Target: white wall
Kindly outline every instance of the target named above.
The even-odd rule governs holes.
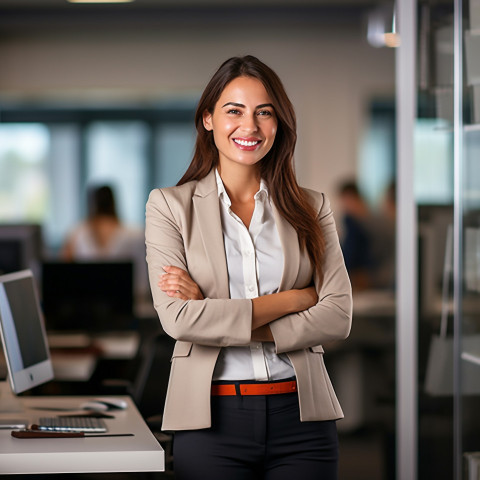
[[[248,53],[256,55],[276,70],[282,79],[296,108],[299,130],[299,137],[296,156],[298,177],[301,184],[333,195],[339,180],[355,174],[359,140],[367,118],[368,101],[374,96],[394,96],[394,54],[392,50],[371,48],[366,42],[364,33],[360,27],[335,26],[282,28],[255,26],[244,29],[239,22],[229,25],[219,21],[220,26],[205,28],[177,25],[161,28],[116,28],[112,31],[84,28],[30,29],[21,33],[3,34],[0,38],[0,96],[18,95],[22,98],[40,99],[46,96],[93,98],[100,102],[113,96],[137,99],[198,94],[221,62],[231,56]]]

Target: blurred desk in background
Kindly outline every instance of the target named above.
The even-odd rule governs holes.
[[[81,333],[70,333],[48,332],[48,338],[54,371],[55,380],[60,381],[85,382],[89,381],[94,372],[98,362],[105,359],[112,360],[132,360],[137,354],[140,343],[140,333],[132,331],[132,332],[108,332],[92,335]]]
[[[396,297],[394,291],[386,290],[366,290],[359,292],[355,292],[353,296],[353,313],[354,319],[356,316],[371,317],[371,316],[378,317],[385,317],[389,318],[396,315]]]
[[[70,333],[48,332],[48,339],[54,372],[54,380],[61,382],[89,382],[99,362],[104,360],[121,361],[131,361],[136,357],[140,344],[140,335],[137,331],[130,332],[114,332],[91,335],[83,333]],[[0,353],[0,378],[6,378],[7,370],[4,356]]]
[[[138,350],[140,342],[140,334],[136,331],[116,331],[99,333],[90,335],[86,333],[75,333],[53,332],[47,332],[49,345],[51,350],[58,349],[91,349],[96,352],[97,356],[104,358],[119,359],[130,359],[134,357]]]
[[[338,422],[339,431],[350,432],[371,425],[385,424],[394,421],[394,411],[390,406],[390,397],[394,400],[395,382],[395,326],[396,310],[395,293],[391,291],[373,290],[354,293],[352,327],[349,337],[344,341],[324,346],[326,354],[325,359],[335,389],[346,418]]]

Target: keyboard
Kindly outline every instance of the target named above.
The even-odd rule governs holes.
[[[85,416],[63,416],[59,417],[41,417],[38,422],[38,429],[46,431],[70,432],[74,431],[79,432],[95,433],[106,432],[107,428],[105,423],[101,418]]]

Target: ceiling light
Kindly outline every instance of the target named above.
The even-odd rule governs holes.
[[[369,12],[368,16],[367,35],[368,42],[375,47],[386,47],[395,48],[400,46],[400,37],[396,28],[396,23],[395,6],[393,5],[382,5]]]
[[[129,3],[135,1],[133,0],[66,0],[70,3],[87,3],[91,4],[106,3]]]

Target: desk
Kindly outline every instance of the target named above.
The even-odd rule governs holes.
[[[137,353],[140,343],[140,336],[138,332],[111,332],[94,335],[53,332],[47,332],[55,380],[61,381],[85,382],[90,379],[97,365],[98,359],[125,360],[132,360]]]
[[[132,359],[136,354],[140,344],[140,334],[135,331],[113,331],[109,332],[101,333],[91,335],[83,333],[47,332],[48,341],[50,349],[73,349],[92,348],[97,350],[97,355],[103,358],[118,359]]]
[[[352,328],[349,338],[330,347],[324,346],[326,354],[325,359],[334,387],[346,417],[336,424],[339,432],[351,432],[366,426],[377,425],[390,419],[391,409],[381,400],[389,395],[392,390],[392,379],[394,386],[395,373],[393,360],[395,349],[395,322],[396,304],[395,293],[384,290],[367,290],[353,293],[353,313]],[[327,355],[331,352],[332,356]]]
[[[34,474],[79,473],[148,472],[164,471],[164,451],[147,426],[131,399],[122,396],[128,403],[128,409],[114,411],[115,419],[105,419],[109,433],[133,433],[135,437],[113,437],[54,439],[17,439],[12,437],[10,430],[0,430],[0,474]],[[35,397],[19,397],[25,410],[21,413],[2,413],[2,418],[24,418],[33,423],[41,416],[51,416],[67,412],[40,410],[44,408],[75,409],[79,404],[93,397]]]

